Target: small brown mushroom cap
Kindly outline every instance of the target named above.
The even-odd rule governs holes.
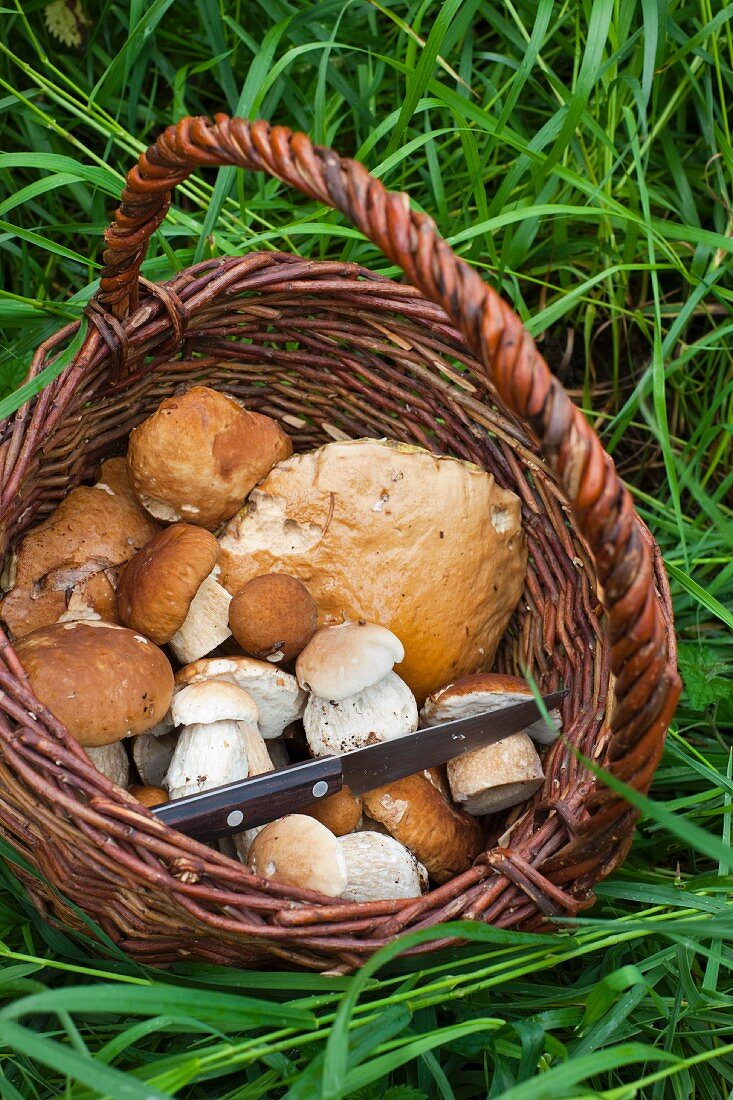
[[[310,890],[334,897],[341,895],[347,884],[346,864],[342,849],[336,837],[316,819],[302,814],[291,814],[267,825],[258,833],[251,846],[248,860],[250,869],[260,877],[298,888]]]
[[[85,747],[103,745],[145,732],[164,718],[171,702],[173,687],[173,672],[164,654],[148,639],[126,628],[97,621],[56,623],[27,634],[16,643],[16,652],[36,695]]]
[[[151,786],[131,785],[128,792],[138,801],[147,806],[150,807],[164,803],[168,800],[168,796],[165,790],[160,787]]]
[[[510,675],[495,673],[477,673],[459,679],[428,696],[420,712],[421,726],[426,727],[497,710],[532,697],[533,693],[527,681]],[[555,740],[560,726],[559,710],[555,709],[549,713],[555,724],[550,728],[542,717],[527,727],[524,732],[536,741],[545,744]]]
[[[405,651],[398,637],[385,627],[370,622],[349,622],[319,630],[297,658],[296,675],[301,687],[320,698],[332,701],[339,701],[363,691],[390,673],[395,663],[404,660]]]
[[[19,542],[9,559],[4,578],[5,595],[0,604],[0,614],[16,638],[56,622],[69,611],[79,618],[95,616],[110,622],[118,622],[115,592],[118,570],[158,531],[158,526],[141,508],[133,496],[120,467],[124,460],[113,459],[102,465],[100,479],[110,475],[111,485],[101,479],[94,487],[80,486],[71,491],[48,518],[28,532]]]
[[[245,653],[274,662],[291,660],[301,652],[313,636],[317,623],[317,607],[306,587],[300,580],[286,574],[274,573],[253,578],[233,597],[229,609],[229,624],[233,634]]]
[[[185,523],[179,523],[162,530],[133,557],[122,573],[118,589],[118,603],[120,619],[123,624],[144,634],[158,645],[166,644],[184,623],[192,602],[202,583],[215,567],[219,556],[219,546],[214,536],[207,530]]]
[[[292,443],[276,422],[267,416],[249,412],[234,398],[207,387],[195,386],[182,393],[164,400],[154,413],[132,431],[128,451],[128,468],[132,485],[143,507],[157,518],[169,522],[183,520],[212,530],[236,513],[253,487],[281,460],[292,454]]]
[[[453,807],[443,793],[441,779],[435,769],[415,774],[364,794],[364,809],[371,818],[385,826],[393,837],[410,850],[425,867],[436,882],[443,883],[467,869],[482,849],[482,831],[476,819]]]
[[[305,812],[323,824],[336,836],[342,836],[351,833],[359,827],[362,817],[362,799],[352,794],[348,787],[343,787],[341,791],[322,799],[308,807]]]

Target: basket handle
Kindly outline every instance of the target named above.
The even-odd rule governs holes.
[[[430,216],[411,210],[407,194],[390,192],[357,161],[342,158],[329,148],[314,146],[304,134],[264,122],[217,115],[215,121],[188,117],[167,129],[130,170],[115,221],[107,231],[99,304],[120,320],[137,306],[139,270],[151,236],[166,215],[173,189],[198,166],[235,166],[265,172],[344,214],[403,271],[425,297],[442,306],[490,374],[504,404],[529,424],[572,505],[578,524],[593,551],[608,610],[617,706],[603,763],[616,775],[642,792],[648,790],[680,691],[672,635],[655,582],[653,544],[598,437],[547,366],[517,315],[439,235]],[[582,849],[595,852],[606,869],[623,857],[625,846],[618,823],[629,814],[629,805],[605,787],[595,794],[590,817],[583,827]]]

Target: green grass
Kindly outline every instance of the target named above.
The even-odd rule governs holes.
[[[83,50],[63,48],[45,31],[42,3],[5,1],[0,32],[0,392],[6,414],[20,401],[13,393],[38,342],[80,311],[96,287],[104,229],[128,166],[165,124],[185,114],[227,110],[287,123],[351,155],[435,217],[444,235],[515,305],[555,370],[593,420],[663,549],[673,587],[685,694],[626,866],[599,888],[597,907],[555,938],[529,937],[469,926],[470,946],[403,962],[384,954],[353,979],[250,972],[186,963],[160,974],[48,927],[28,904],[7,859],[0,884],[0,1098],[69,1097],[353,1098],[388,1100],[581,1097],[721,1100],[733,1090],[733,920],[730,846],[733,706],[733,144],[733,6],[676,0],[462,0],[325,0],[210,0],[85,3],[90,25]],[[354,260],[391,274],[388,263],[335,215],[268,180],[224,171],[189,179],[151,249],[144,274],[157,280],[203,256],[266,248]]]

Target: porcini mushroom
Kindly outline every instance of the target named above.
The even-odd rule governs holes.
[[[93,486],[80,486],[70,491],[50,516],[23,536],[8,559],[3,577],[4,595],[0,604],[0,614],[16,638],[58,621],[96,619],[118,622],[115,592],[119,568],[158,531],[158,525],[146,515],[132,495],[124,477],[124,459],[112,459],[102,465],[100,476],[109,478],[115,488],[102,481]]]
[[[347,886],[341,895],[343,899],[358,902],[418,897],[427,890],[428,876],[425,868],[406,847],[392,837],[368,830],[340,837],[339,841],[346,862]]]
[[[122,574],[118,589],[118,605],[121,622],[144,634],[159,645],[168,643],[180,661],[187,663],[206,655],[230,636],[228,621],[230,594],[216,581],[219,545],[211,533],[201,528],[181,523],[162,530],[132,558]]]
[[[317,608],[305,585],[299,580],[285,574],[270,574],[253,578],[233,597],[229,609],[229,625],[233,635],[246,654],[275,663],[291,660],[301,652],[315,632],[317,623]]]
[[[336,755],[374,743],[393,739],[415,731],[418,727],[418,712],[415,699],[407,685],[394,672],[390,672],[375,683],[359,692],[336,701],[311,695],[305,708],[303,722],[309,747],[314,756]]]
[[[522,702],[533,697],[532,689],[527,681],[511,675],[491,672],[473,674],[455,681],[428,696],[420,712],[421,726],[426,727],[497,710]],[[523,731],[537,743],[549,744],[557,738],[561,726],[560,711],[556,707],[548,713],[553,724],[549,725],[541,716]]]
[[[23,636],[14,647],[35,693],[85,748],[103,745],[145,732],[163,719],[171,702],[173,687],[173,672],[163,652],[145,637],[123,627],[99,621],[78,621],[47,626]]]
[[[144,805],[150,807],[164,803],[168,800],[168,795],[162,787],[156,786],[149,786],[133,785],[129,787],[129,793],[138,801]]]
[[[222,658],[205,658],[187,665],[176,673],[176,691],[186,685],[213,678],[228,680],[235,683],[249,693],[254,700],[258,711],[258,726],[263,738],[268,739],[279,737],[286,727],[301,718],[306,702],[306,695],[299,687],[294,676],[267,662],[245,657],[231,657]]]
[[[447,770],[450,789],[455,802],[469,814],[480,816],[494,813],[526,801],[541,787],[544,780],[542,765],[532,740],[525,733],[521,732],[472,753],[467,753],[450,761]]]
[[[118,787],[127,788],[129,781],[129,761],[123,745],[120,741],[109,744],[93,747],[87,747],[84,751],[96,768]]]
[[[471,464],[405,444],[370,439],[326,444],[313,452],[297,454],[279,463],[251,493],[245,506],[220,532],[222,582],[233,594],[256,575],[281,571],[302,578],[318,607],[320,626],[348,620],[378,622],[398,635],[407,653],[399,671],[419,701],[449,680],[489,666],[523,589],[527,555],[518,496],[498,486],[492,475]]]
[[[213,530],[239,510],[250,491],[276,463],[292,454],[292,442],[273,419],[260,414],[249,412],[233,397],[206,387],[194,386],[181,394],[165,399],[154,413],[133,430],[130,436],[127,460],[130,480],[141,504],[155,518],[168,522],[183,521]]]
[[[544,777],[540,759],[529,735],[544,741],[553,739],[557,734],[542,718],[523,731],[512,735],[499,742],[455,758],[448,762],[447,775],[453,799],[468,813],[479,816],[494,813],[525,801],[541,787]],[[532,697],[531,689],[527,683],[515,677],[492,673],[468,676],[440,690],[426,700],[421,712],[422,724],[428,726],[493,711]]]
[[[147,786],[157,787],[162,786],[173,755],[177,741],[177,735],[170,733],[166,733],[158,735],[150,731],[140,735],[132,740],[132,756],[142,783]]]
[[[476,819],[453,807],[443,791],[440,776],[436,769],[429,769],[364,794],[364,809],[369,816],[384,825],[392,836],[408,848],[425,867],[432,878],[439,883],[445,882],[468,868],[482,849],[482,831]]]
[[[207,680],[188,686],[175,695],[171,708],[174,723],[183,726],[166,777],[166,782],[171,800],[246,778],[248,774],[247,738],[257,720],[257,708],[251,696],[235,684],[219,680]]]
[[[272,771],[274,766],[268,751],[268,746],[257,727],[253,725],[246,725],[245,734],[248,763],[247,776],[251,777]],[[233,845],[235,853],[243,863],[247,862],[250,848],[255,838],[264,826],[255,826],[233,835]]]
[[[350,833],[359,828],[362,818],[362,798],[356,796],[345,786],[338,792],[322,799],[308,807],[305,812],[319,821],[329,829],[335,835],[340,837]]]
[[[300,654],[296,662],[296,675],[302,688],[323,699],[339,701],[356,694],[385,677],[396,664],[404,659],[405,651],[398,637],[389,630],[374,623],[362,622],[349,622],[319,630]]]
[[[265,879],[334,897],[340,896],[347,887],[346,861],[339,841],[326,827],[312,817],[300,814],[292,814],[266,825],[255,838],[250,849],[248,863],[253,873]]]

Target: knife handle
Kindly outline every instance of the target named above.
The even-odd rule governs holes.
[[[164,823],[200,840],[210,840],[235,834],[295,812],[341,790],[344,784],[340,758],[331,756],[317,759],[175,800],[152,807],[152,812]]]

